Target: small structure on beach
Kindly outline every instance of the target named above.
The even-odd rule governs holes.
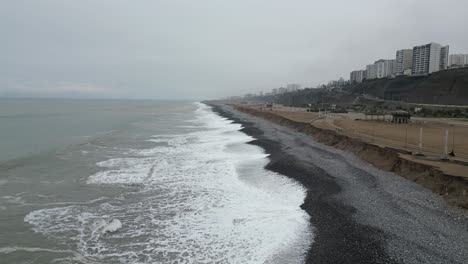
[[[260,110],[269,110],[269,111],[273,110],[273,103],[268,103],[260,105]]]
[[[392,115],[392,121],[390,122],[400,124],[406,123],[409,123],[411,116],[411,115],[409,112],[401,110],[399,110],[391,113]]]
[[[386,121],[386,114],[382,112],[366,112],[365,115],[365,120],[370,121]]]

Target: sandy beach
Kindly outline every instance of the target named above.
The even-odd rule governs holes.
[[[319,142],[335,148],[348,151],[376,167],[385,171],[392,172],[421,185],[442,196],[449,204],[468,209],[468,160],[463,156],[466,151],[467,139],[464,135],[468,132],[468,128],[463,121],[445,119],[417,120],[408,124],[396,124],[388,122],[362,121],[362,114],[356,113],[337,114],[333,113],[320,114],[312,112],[307,112],[302,108],[278,106],[268,109],[263,109],[255,105],[248,105],[225,102],[238,110],[290,128],[296,131],[307,134]],[[449,156],[445,159],[441,159],[442,152],[426,147],[440,145],[441,133],[452,124],[451,131],[457,132],[456,153],[455,157]],[[411,139],[417,134],[421,126],[424,130],[424,142],[422,150],[416,145],[411,144]]]
[[[307,189],[307,196],[302,207],[309,215],[314,235],[314,239],[307,256],[307,263],[466,263],[468,259],[468,218],[465,211],[450,206],[439,196],[417,184],[392,173],[380,170],[350,153],[317,142],[307,135],[236,110],[224,104],[216,104],[213,109],[219,114],[243,125],[243,132],[256,138],[250,143],[262,147],[270,156],[270,162],[265,168],[282,174],[299,182]]]

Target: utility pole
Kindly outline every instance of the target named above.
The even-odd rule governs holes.
[[[406,125],[405,128],[405,148],[407,148],[407,141],[408,129],[408,125]]]
[[[440,158],[443,160],[448,160],[448,155],[447,157],[448,153],[448,129],[445,130],[445,134],[444,141],[445,141],[444,148],[444,153],[442,157]]]
[[[423,146],[423,127],[420,127],[419,142],[419,153],[418,153],[415,155],[423,156],[422,150]]]
[[[453,157],[455,156],[454,148],[455,146],[455,127],[454,125],[450,125],[452,126],[452,150],[449,155]]]

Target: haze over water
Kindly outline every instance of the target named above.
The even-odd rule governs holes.
[[[311,242],[308,216],[300,207],[306,193],[300,185],[283,176],[263,169],[268,161],[267,155],[258,147],[246,143],[253,139],[238,130],[242,127],[214,114],[205,104],[184,102],[73,100],[1,100],[2,145],[0,171],[0,262],[5,263],[173,263],[285,263],[301,263]]]

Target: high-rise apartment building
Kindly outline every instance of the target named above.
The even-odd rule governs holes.
[[[375,62],[375,63],[377,66],[377,78],[382,78],[391,76],[395,71],[395,60],[386,60],[382,59]]]
[[[383,78],[388,77],[395,73],[395,60],[388,60],[382,59],[377,61],[373,64],[369,65],[366,66],[366,79],[368,79]]]
[[[442,70],[447,69],[448,65],[449,50],[449,46],[448,45],[446,46],[441,47],[440,58],[440,69],[438,70]]]
[[[448,66],[451,67],[458,67],[466,65],[468,65],[468,54],[451,54],[450,56],[449,54],[449,59]]]
[[[355,82],[360,83],[365,79],[366,79],[366,70],[355,70],[357,71],[352,71],[350,74],[350,79],[351,83]]]
[[[287,90],[288,89],[284,87],[280,87],[279,89],[278,87],[278,93],[281,94],[288,92]]]
[[[370,80],[371,79],[376,79],[377,77],[377,65],[375,64],[371,64],[366,66],[366,79]]]
[[[446,68],[448,64],[448,60],[449,46],[442,47],[439,43],[429,43],[429,44],[418,46],[413,47],[413,63],[412,74],[429,74]]]
[[[413,50],[411,49],[401,49],[403,50],[399,50],[396,52],[395,69],[395,73],[398,74],[402,74],[407,70],[412,68],[413,56]]]
[[[301,87],[299,84],[287,84],[286,88],[288,92],[293,92],[298,90],[302,88]]]

